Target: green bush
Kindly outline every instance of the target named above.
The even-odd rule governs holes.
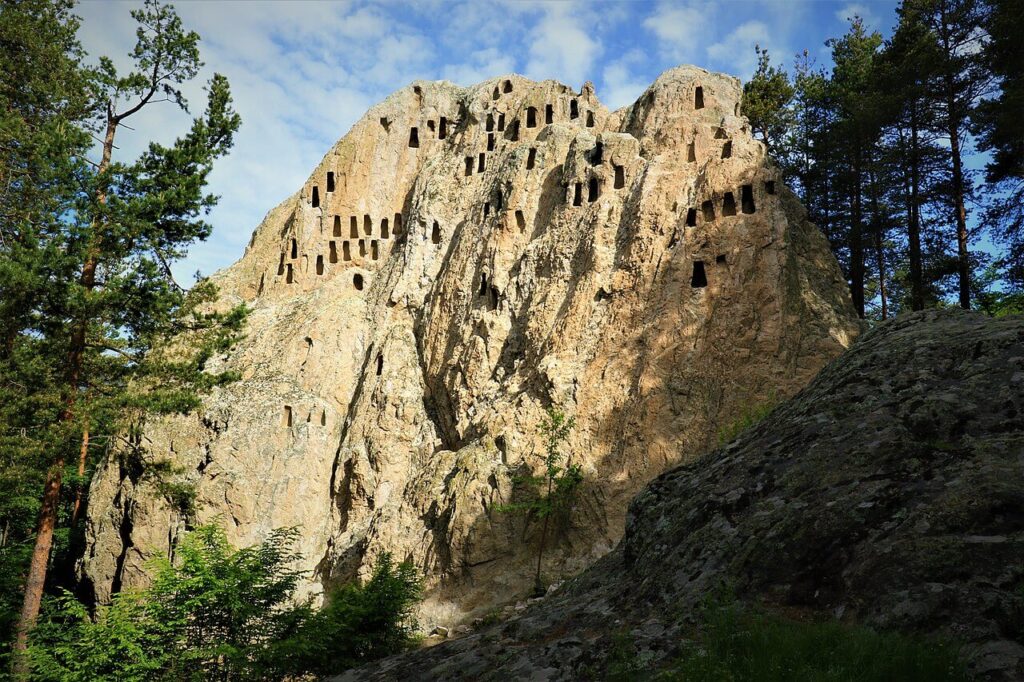
[[[689,646],[662,679],[716,682],[791,682],[801,681],[830,682],[950,682],[966,680],[965,669],[956,648],[941,642],[889,632],[878,632],[865,627],[848,626],[832,620],[821,622],[800,622],[765,613],[745,612],[734,606],[708,608],[695,642]]]
[[[296,604],[293,597],[302,574],[293,568],[299,556],[292,550],[298,533],[293,529],[275,531],[261,544],[234,551],[220,528],[205,526],[188,535],[178,547],[176,561],[156,561],[153,583],[146,589],[118,594],[109,606],[99,606],[94,617],[69,593],[47,604],[45,616],[33,633],[28,653],[34,680],[69,682],[131,682],[147,680],[269,680],[338,671],[400,650],[410,643],[415,624],[410,615],[420,596],[420,580],[410,563],[395,565],[387,554],[380,558],[367,585],[345,585],[329,597],[324,608],[316,611],[307,603]]]

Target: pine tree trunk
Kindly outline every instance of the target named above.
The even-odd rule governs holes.
[[[865,271],[864,264],[862,219],[863,216],[861,184],[861,152],[858,146],[854,154],[854,186],[852,219],[849,238],[850,250],[850,265],[851,295],[855,309],[859,317],[863,319],[865,315],[864,286]]]
[[[918,110],[914,103],[911,112],[911,148],[910,171],[911,186],[910,199],[910,212],[908,228],[909,272],[911,283],[911,309],[915,310],[924,310],[924,291],[920,228],[920,163]]]

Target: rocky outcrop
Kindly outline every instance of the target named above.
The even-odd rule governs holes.
[[[566,450],[586,477],[573,512],[558,529],[544,565],[546,579],[577,572],[610,550],[621,536],[628,500],[657,474],[714,446],[719,430],[754,405],[793,394],[851,341],[858,329],[836,261],[742,118],[739,81],[689,66],[665,72],[631,107],[612,112],[601,105],[588,83],[578,92],[558,83],[508,76],[463,89],[446,82],[414,82],[370,110],[329,152],[300,191],[266,215],[241,260],[216,276],[224,305],[246,302],[252,310],[245,339],[216,365],[240,371],[243,379],[208,396],[200,413],[149,422],[142,441],[148,462],[167,461],[196,492],[197,515],[184,515],[141,468],[115,455],[100,467],[92,483],[83,578],[101,601],[115,589],[144,581],[147,557],[171,552],[183,528],[219,517],[236,544],[251,544],[275,527],[299,526],[310,594],[363,573],[381,551],[413,559],[428,577],[427,622],[451,625],[468,612],[517,597],[528,586],[536,523],[494,509],[511,498],[514,473],[540,467],[538,423],[553,404],[578,419]]]
[[[951,310],[916,313],[878,326],[822,371],[810,386],[728,445],[660,476],[632,501],[624,539],[616,550],[554,594],[505,623],[351,673],[346,679],[582,679],[604,667],[615,633],[629,633],[653,671],[678,652],[686,619],[724,582],[743,600],[911,632],[940,634],[966,644],[964,651],[978,679],[1013,680],[1024,679],[1024,318],[991,319],[976,313]]]

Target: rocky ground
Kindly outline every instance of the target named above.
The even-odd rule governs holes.
[[[812,384],[732,442],[700,459],[662,474],[633,499],[624,538],[613,552],[553,593],[501,623],[346,674],[339,680],[433,680],[582,679],[604,669],[616,635],[627,633],[652,670],[666,664],[678,649],[687,620],[707,594],[725,582],[740,600],[884,628],[951,637],[962,643],[973,674],[984,680],[1024,680],[1024,318],[991,319],[977,313],[951,310],[909,314],[874,328],[819,374]]]

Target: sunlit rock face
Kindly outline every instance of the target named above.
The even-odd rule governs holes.
[[[149,421],[143,439],[148,461],[170,461],[197,490],[197,513],[188,519],[160,493],[151,476],[114,455],[99,469],[91,490],[88,543],[81,574],[99,599],[144,580],[148,556],[170,553],[186,528],[217,518],[238,545],[256,543],[275,527],[298,526],[309,594],[367,572],[382,551],[413,560],[427,575],[428,596],[422,609],[430,622],[455,622],[467,613],[522,595],[531,584],[540,524],[495,508],[512,498],[514,474],[542,468],[539,423],[552,405],[577,419],[564,451],[586,477],[571,513],[556,520],[542,569],[547,581],[579,570],[609,551],[622,534],[628,500],[654,476],[717,445],[719,433],[756,405],[794,394],[855,337],[858,328],[842,276],[822,234],[812,225],[742,116],[740,81],[693,67],[678,67],[660,76],[632,106],[608,112],[587,83],[579,93],[555,81],[534,82],[512,74],[463,89],[447,82],[415,82],[374,107],[329,151],[301,189],[267,214],[240,260],[215,276],[225,305],[244,302],[252,309],[245,338],[217,366],[240,371],[243,379],[208,396],[199,414]]]

